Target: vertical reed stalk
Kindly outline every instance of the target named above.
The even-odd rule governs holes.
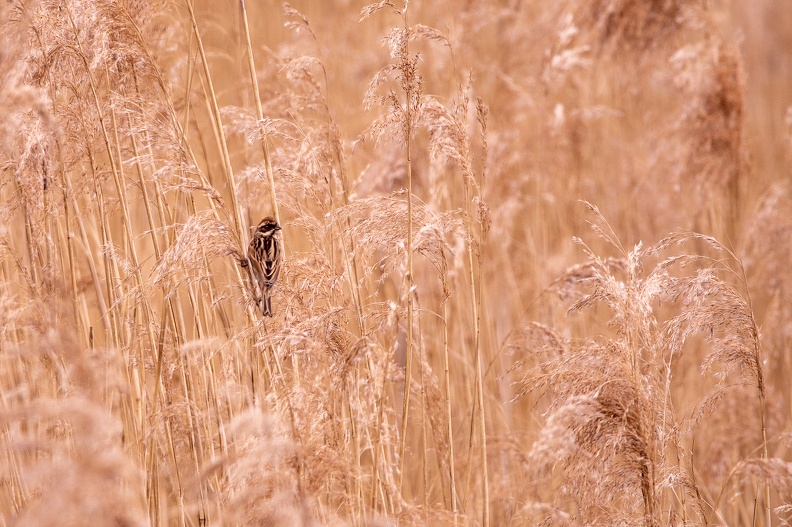
[[[242,223],[236,193],[236,184],[224,129],[211,74],[209,70],[209,65],[193,9],[192,0],[187,0],[186,5],[189,12],[191,25],[196,39],[206,82],[208,86],[208,93],[207,102],[210,106],[216,133],[219,140],[219,146],[232,206],[232,215],[238,240],[243,240]]]
[[[245,0],[240,0],[240,4],[242,16],[250,77],[253,90],[254,99],[256,104],[256,115],[263,128],[264,116],[255,64]],[[277,222],[281,221],[276,194],[274,175],[272,167],[270,148],[268,139],[262,130],[261,144],[265,163],[267,178],[269,183],[271,207],[273,211]]]
[[[456,485],[456,471],[455,466],[453,422],[450,365],[448,320],[449,314],[448,299],[450,295],[450,291],[447,284],[447,273],[444,265],[441,277],[443,290],[441,300],[443,317],[442,321],[443,329],[443,347],[444,369],[445,393],[447,428],[449,447],[449,481],[451,501],[451,508],[454,519],[454,525],[458,524],[458,499]],[[442,260],[445,261],[444,255]]]
[[[406,250],[407,254],[406,287],[407,315],[407,332],[404,389],[403,394],[401,435],[399,452],[400,474],[400,489],[404,493],[404,477],[407,433],[409,417],[410,395],[413,353],[413,320],[414,316],[413,295],[413,223],[412,156],[411,146],[412,136],[412,108],[414,93],[413,79],[412,75],[408,75],[409,61],[409,38],[405,38],[402,62],[402,74],[405,78],[402,87],[405,93],[404,120],[404,134],[407,177],[407,216],[406,220],[407,238]],[[407,5],[405,4],[402,14],[405,32],[409,32]]]

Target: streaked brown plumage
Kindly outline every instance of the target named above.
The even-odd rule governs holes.
[[[263,316],[273,317],[270,292],[277,280],[280,272],[282,257],[282,249],[277,233],[281,228],[273,217],[268,216],[261,220],[249,245],[247,255],[253,276],[258,285],[258,289],[261,296],[257,301]]]

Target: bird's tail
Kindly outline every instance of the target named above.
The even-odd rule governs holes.
[[[267,292],[263,292],[261,300],[260,305],[263,316],[268,317],[272,317],[273,315],[271,303],[271,296]]]

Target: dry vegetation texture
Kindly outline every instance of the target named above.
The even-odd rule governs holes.
[[[782,0],[610,0],[431,2],[296,2],[291,6],[268,0],[13,0],[0,7],[0,525],[236,526],[435,525],[530,526],[780,526],[792,521],[792,190],[789,180],[792,143],[792,9]],[[267,214],[280,219],[286,256],[273,299],[275,318],[260,317],[241,258],[257,222]]]

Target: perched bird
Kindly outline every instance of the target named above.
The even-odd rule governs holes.
[[[261,220],[248,247],[247,256],[254,279],[258,285],[261,296],[257,301],[263,316],[273,317],[270,292],[277,280],[280,272],[282,259],[282,245],[277,233],[281,228],[273,217],[267,216]]]

